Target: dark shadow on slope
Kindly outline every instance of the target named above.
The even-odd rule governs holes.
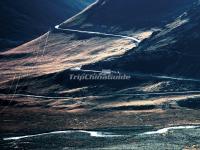
[[[79,29],[81,28],[87,30],[98,31],[117,32],[132,29],[155,27],[161,26],[165,24],[182,13],[197,0],[173,0],[175,1],[169,0],[154,0],[153,2],[148,0],[139,0],[141,1],[133,0],[99,0],[97,4],[92,7],[73,19],[63,23],[61,27],[66,28],[72,28]]]
[[[179,101],[176,103],[181,107],[183,107],[191,109],[200,109],[200,100],[197,98],[192,98],[190,99]]]
[[[0,50],[5,50],[9,48],[15,47],[33,39],[47,32],[50,28],[54,28],[54,26],[66,20],[74,15],[79,12],[95,0],[37,0],[21,0],[17,1],[9,0],[2,0],[0,3],[0,16],[1,20],[0,23]]]
[[[125,106],[113,107],[103,108],[93,109],[93,111],[109,111],[107,112],[112,111],[131,111],[132,109],[132,111],[147,110],[151,110],[156,108],[156,106],[154,105],[145,105],[143,106]]]

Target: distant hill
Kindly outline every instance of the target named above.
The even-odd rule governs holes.
[[[0,3],[0,20],[1,18],[0,25],[0,49],[3,49],[15,46],[28,41],[39,36],[45,32],[51,27],[55,25],[64,21],[77,13],[94,1],[95,0],[15,0],[17,1],[9,0],[2,0]]]

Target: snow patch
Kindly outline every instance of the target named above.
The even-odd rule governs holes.
[[[84,133],[88,134],[92,137],[103,138],[107,138],[118,137],[122,135],[117,135],[107,132],[100,132],[94,131],[78,130],[69,130],[67,131],[57,131],[46,133],[37,134],[33,135],[28,135],[22,136],[12,137],[4,138],[2,139],[6,141],[11,140],[18,140],[27,138],[38,137],[47,135],[62,134],[80,133]]]
[[[175,127],[171,127],[160,129],[156,131],[145,132],[139,135],[151,135],[158,134],[162,134],[166,133],[171,130],[175,130],[188,129],[195,129],[200,127],[198,126],[179,126]]]

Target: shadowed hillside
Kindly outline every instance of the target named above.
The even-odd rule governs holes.
[[[110,66],[116,68],[121,69],[125,71],[136,72],[151,74],[159,74],[175,76],[183,76],[193,78],[200,78],[200,73],[198,68],[200,68],[199,62],[200,54],[199,50],[200,44],[199,45],[200,36],[199,31],[200,19],[199,15],[200,11],[200,5],[193,5],[190,9],[186,11],[169,23],[164,26],[159,30],[153,34],[151,38],[147,39],[136,48],[130,51],[122,57],[108,62],[100,62],[91,66],[99,66],[99,69]]]
[[[92,0],[35,0],[15,0],[17,1],[9,0],[2,0],[0,3],[0,19],[1,17],[0,26],[0,49],[4,49],[18,45],[37,37],[46,32],[57,24],[62,22],[71,17],[83,9],[94,1]]]
[[[99,0],[93,7],[87,10],[73,18],[68,20],[62,24],[62,27],[79,28],[87,30],[89,29],[91,30],[115,32],[123,31],[125,30],[142,28],[159,27],[164,25],[168,22],[173,20],[191,6],[196,0],[173,0],[175,1],[169,0],[161,0],[163,1],[157,0],[150,1],[144,0],[115,0],[117,1],[111,0]]]

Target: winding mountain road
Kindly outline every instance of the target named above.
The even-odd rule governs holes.
[[[123,35],[113,34],[104,33],[100,32],[86,31],[71,29],[64,29],[59,26],[61,25],[56,25],[55,28],[57,30],[66,31],[75,32],[87,34],[102,35],[106,36],[119,37],[127,39],[132,40],[135,42],[136,42],[137,45],[142,41],[138,39],[137,38]],[[183,78],[179,77],[162,76],[151,75],[139,74],[132,74],[128,73],[129,75],[145,77],[150,77],[162,79],[168,79],[172,80],[185,81],[189,81],[200,82],[200,80],[196,79]],[[102,71],[90,70],[84,70],[80,69],[80,71],[92,72],[99,73]],[[115,73],[117,72],[112,72]]]
[[[97,95],[102,97],[105,96],[118,96],[116,95],[121,96],[149,96],[153,95],[157,96],[161,96],[178,95],[189,95],[187,94],[196,95],[194,94],[199,95],[200,93],[200,91],[176,91],[178,92],[174,91],[175,92],[171,91],[173,92],[155,92],[139,93],[131,93],[133,94],[127,93],[128,94],[122,93],[114,93],[111,95]],[[65,99],[74,99],[74,97],[53,97],[45,96],[37,95],[21,94],[0,94],[0,96],[21,97],[37,98],[44,99],[59,99],[57,100],[62,99],[62,100]],[[83,96],[82,98],[84,98]]]
[[[122,72],[110,70],[110,73],[118,74],[122,74],[129,75],[132,77],[141,77],[148,78],[163,79],[168,80],[183,81],[199,82],[200,82],[200,80],[198,79],[189,78],[179,77],[169,76],[161,75],[145,74],[139,73],[141,74],[137,73],[127,72]],[[69,70],[74,71],[86,72],[93,73],[103,73],[103,69],[102,71],[98,70],[85,70],[80,68],[82,67],[78,67],[76,68],[72,68]]]
[[[86,31],[81,30],[69,29],[64,29],[59,27],[61,26],[58,25],[56,26],[55,27],[56,30],[66,31],[75,32],[87,34],[100,35],[108,36],[117,37],[123,38],[127,39],[132,40],[137,43],[137,44],[141,42],[141,40],[137,39],[138,38],[123,35],[113,34],[104,33],[100,32]]]
[[[144,77],[148,77],[160,79],[164,79],[181,81],[185,81],[200,82],[200,80],[196,79],[184,78],[179,77],[161,76],[154,75],[148,74],[138,74],[127,72],[121,72],[111,71],[111,73],[118,74],[124,74],[129,75],[133,77],[135,76]],[[140,40],[134,37],[132,37],[121,35],[111,34],[103,33],[99,32],[85,31],[70,29],[63,29],[58,25],[54,27],[57,30],[68,31],[82,33],[88,34],[103,35],[108,36],[119,37],[129,39],[135,41],[138,45],[141,41]],[[166,95],[183,94],[200,94],[200,91],[181,91],[177,92],[161,92],[153,93],[155,92],[149,93],[144,93],[138,94],[140,93],[127,94],[117,93],[114,95],[133,95],[137,96],[142,95]],[[0,96],[6,96],[6,95],[24,97],[38,98],[45,99],[65,99],[74,98],[72,97],[59,97],[43,96],[37,95],[19,94],[0,94]],[[80,68],[72,68],[69,70],[74,71],[90,72],[95,73],[102,73],[102,71],[94,70],[84,70]]]

